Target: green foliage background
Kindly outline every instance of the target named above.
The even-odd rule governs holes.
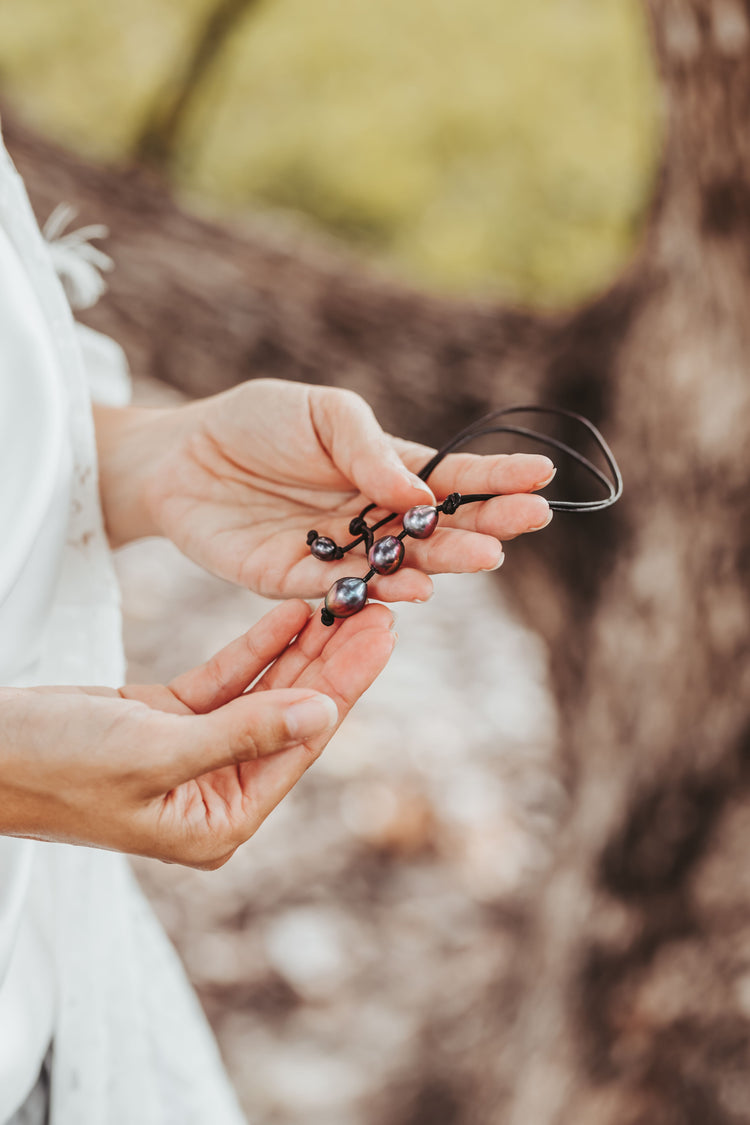
[[[369,257],[419,283],[459,292],[498,292],[511,299],[549,305],[574,302],[607,282],[631,252],[648,204],[659,140],[659,113],[644,18],[637,0],[297,0],[264,0],[242,20],[200,91],[180,137],[173,175],[180,190],[218,213],[288,209],[343,237]],[[211,0],[7,0],[0,5],[0,90],[34,122],[76,148],[107,159],[127,158],[149,112],[179,69]]]

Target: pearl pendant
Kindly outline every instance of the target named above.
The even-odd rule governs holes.
[[[330,538],[319,536],[310,544],[310,549],[313,556],[322,561],[330,561],[335,557],[336,551],[336,545]]]
[[[375,542],[368,553],[368,561],[370,566],[377,574],[388,575],[397,571],[403,562],[405,551],[403,542],[393,535],[386,535]]]
[[[325,599],[325,608],[334,618],[346,618],[352,616],[363,608],[367,599],[367,585],[361,578],[351,577],[345,577],[337,581],[329,590]]]
[[[432,535],[438,525],[438,513],[435,507],[424,505],[419,505],[408,510],[403,517],[403,526],[408,535],[417,539],[425,539]]]

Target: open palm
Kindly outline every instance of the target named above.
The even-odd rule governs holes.
[[[256,380],[174,412],[171,434],[146,492],[154,529],[172,539],[190,557],[218,575],[269,596],[319,596],[336,578],[366,570],[363,552],[328,565],[310,556],[305,533],[314,528],[342,545],[349,541],[348,522],[367,502],[376,502],[382,511],[404,512],[412,505],[431,502],[430,491],[414,476],[433,451],[386,435],[363,400],[350,392],[270,380]],[[503,493],[493,500],[461,510],[429,540],[410,542],[406,566],[394,575],[372,581],[372,595],[383,600],[413,600],[428,597],[432,587],[428,573],[472,571],[495,568],[502,556],[500,541],[543,526],[550,516],[546,501],[529,493],[545,484],[554,470],[546,457],[533,455],[483,457],[460,453],[444,460],[429,482],[439,500],[453,491]]]

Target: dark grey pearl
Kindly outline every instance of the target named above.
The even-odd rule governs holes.
[[[425,539],[432,535],[438,525],[438,513],[436,507],[421,505],[408,509],[403,518],[403,527],[410,536],[417,539]]]
[[[351,577],[345,577],[337,581],[329,590],[325,599],[325,607],[335,618],[345,618],[353,615],[363,608],[367,599],[367,585],[361,578]]]
[[[405,551],[403,542],[393,535],[387,535],[377,540],[370,549],[368,556],[369,565],[375,572],[381,575],[391,574],[398,570],[403,561]]]
[[[336,551],[336,544],[330,538],[320,536],[313,540],[310,548],[313,555],[318,559],[322,561],[330,561],[335,557]]]

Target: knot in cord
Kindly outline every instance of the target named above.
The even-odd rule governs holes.
[[[311,546],[314,541],[319,538],[317,530],[308,530],[306,541],[308,546]]]
[[[360,515],[355,517],[350,521],[349,528],[349,532],[356,537],[362,537],[367,551],[371,548],[374,540],[374,534],[367,524],[363,517]]]
[[[447,515],[452,516],[458,509],[461,503],[461,494],[457,492],[453,492],[446,497],[441,506],[443,512]]]
[[[358,536],[365,535],[369,529],[363,517],[361,516],[356,516],[350,521],[348,529],[350,534],[354,536]]]
[[[550,508],[555,511],[590,512],[607,509],[618,501],[623,491],[623,480],[617,461],[599,430],[583,416],[565,409],[531,404],[497,410],[479,419],[458,433],[425,464],[419,474],[425,482],[444,458],[475,439],[494,434],[510,434],[537,442],[559,451],[576,463],[606,489],[606,497],[578,500],[550,500]],[[607,473],[572,446],[552,436],[506,422],[507,417],[523,413],[540,414],[566,418],[580,425],[594,441],[606,464]],[[332,541],[326,539],[326,558],[340,559],[360,541],[364,541],[368,556],[373,545],[375,532],[398,516],[394,511],[378,521],[370,529],[363,516],[377,508],[377,504],[371,502],[349,523],[349,531],[356,538],[344,548],[336,546],[332,555],[328,554]],[[437,522],[437,512],[452,516],[462,504],[481,503],[494,499],[499,493],[488,493],[463,495],[454,491],[432,510],[435,521],[426,532],[428,536]],[[320,616],[325,626],[334,624],[334,615],[326,606]],[[372,568],[361,581],[365,586],[375,573],[390,573]],[[402,541],[409,533],[404,515],[404,528],[396,538]],[[309,546],[318,536],[315,530],[308,534]],[[414,509],[422,515],[423,504]],[[424,534],[413,537],[427,538]],[[404,560],[402,553],[398,565]],[[420,525],[423,532],[427,525]]]

